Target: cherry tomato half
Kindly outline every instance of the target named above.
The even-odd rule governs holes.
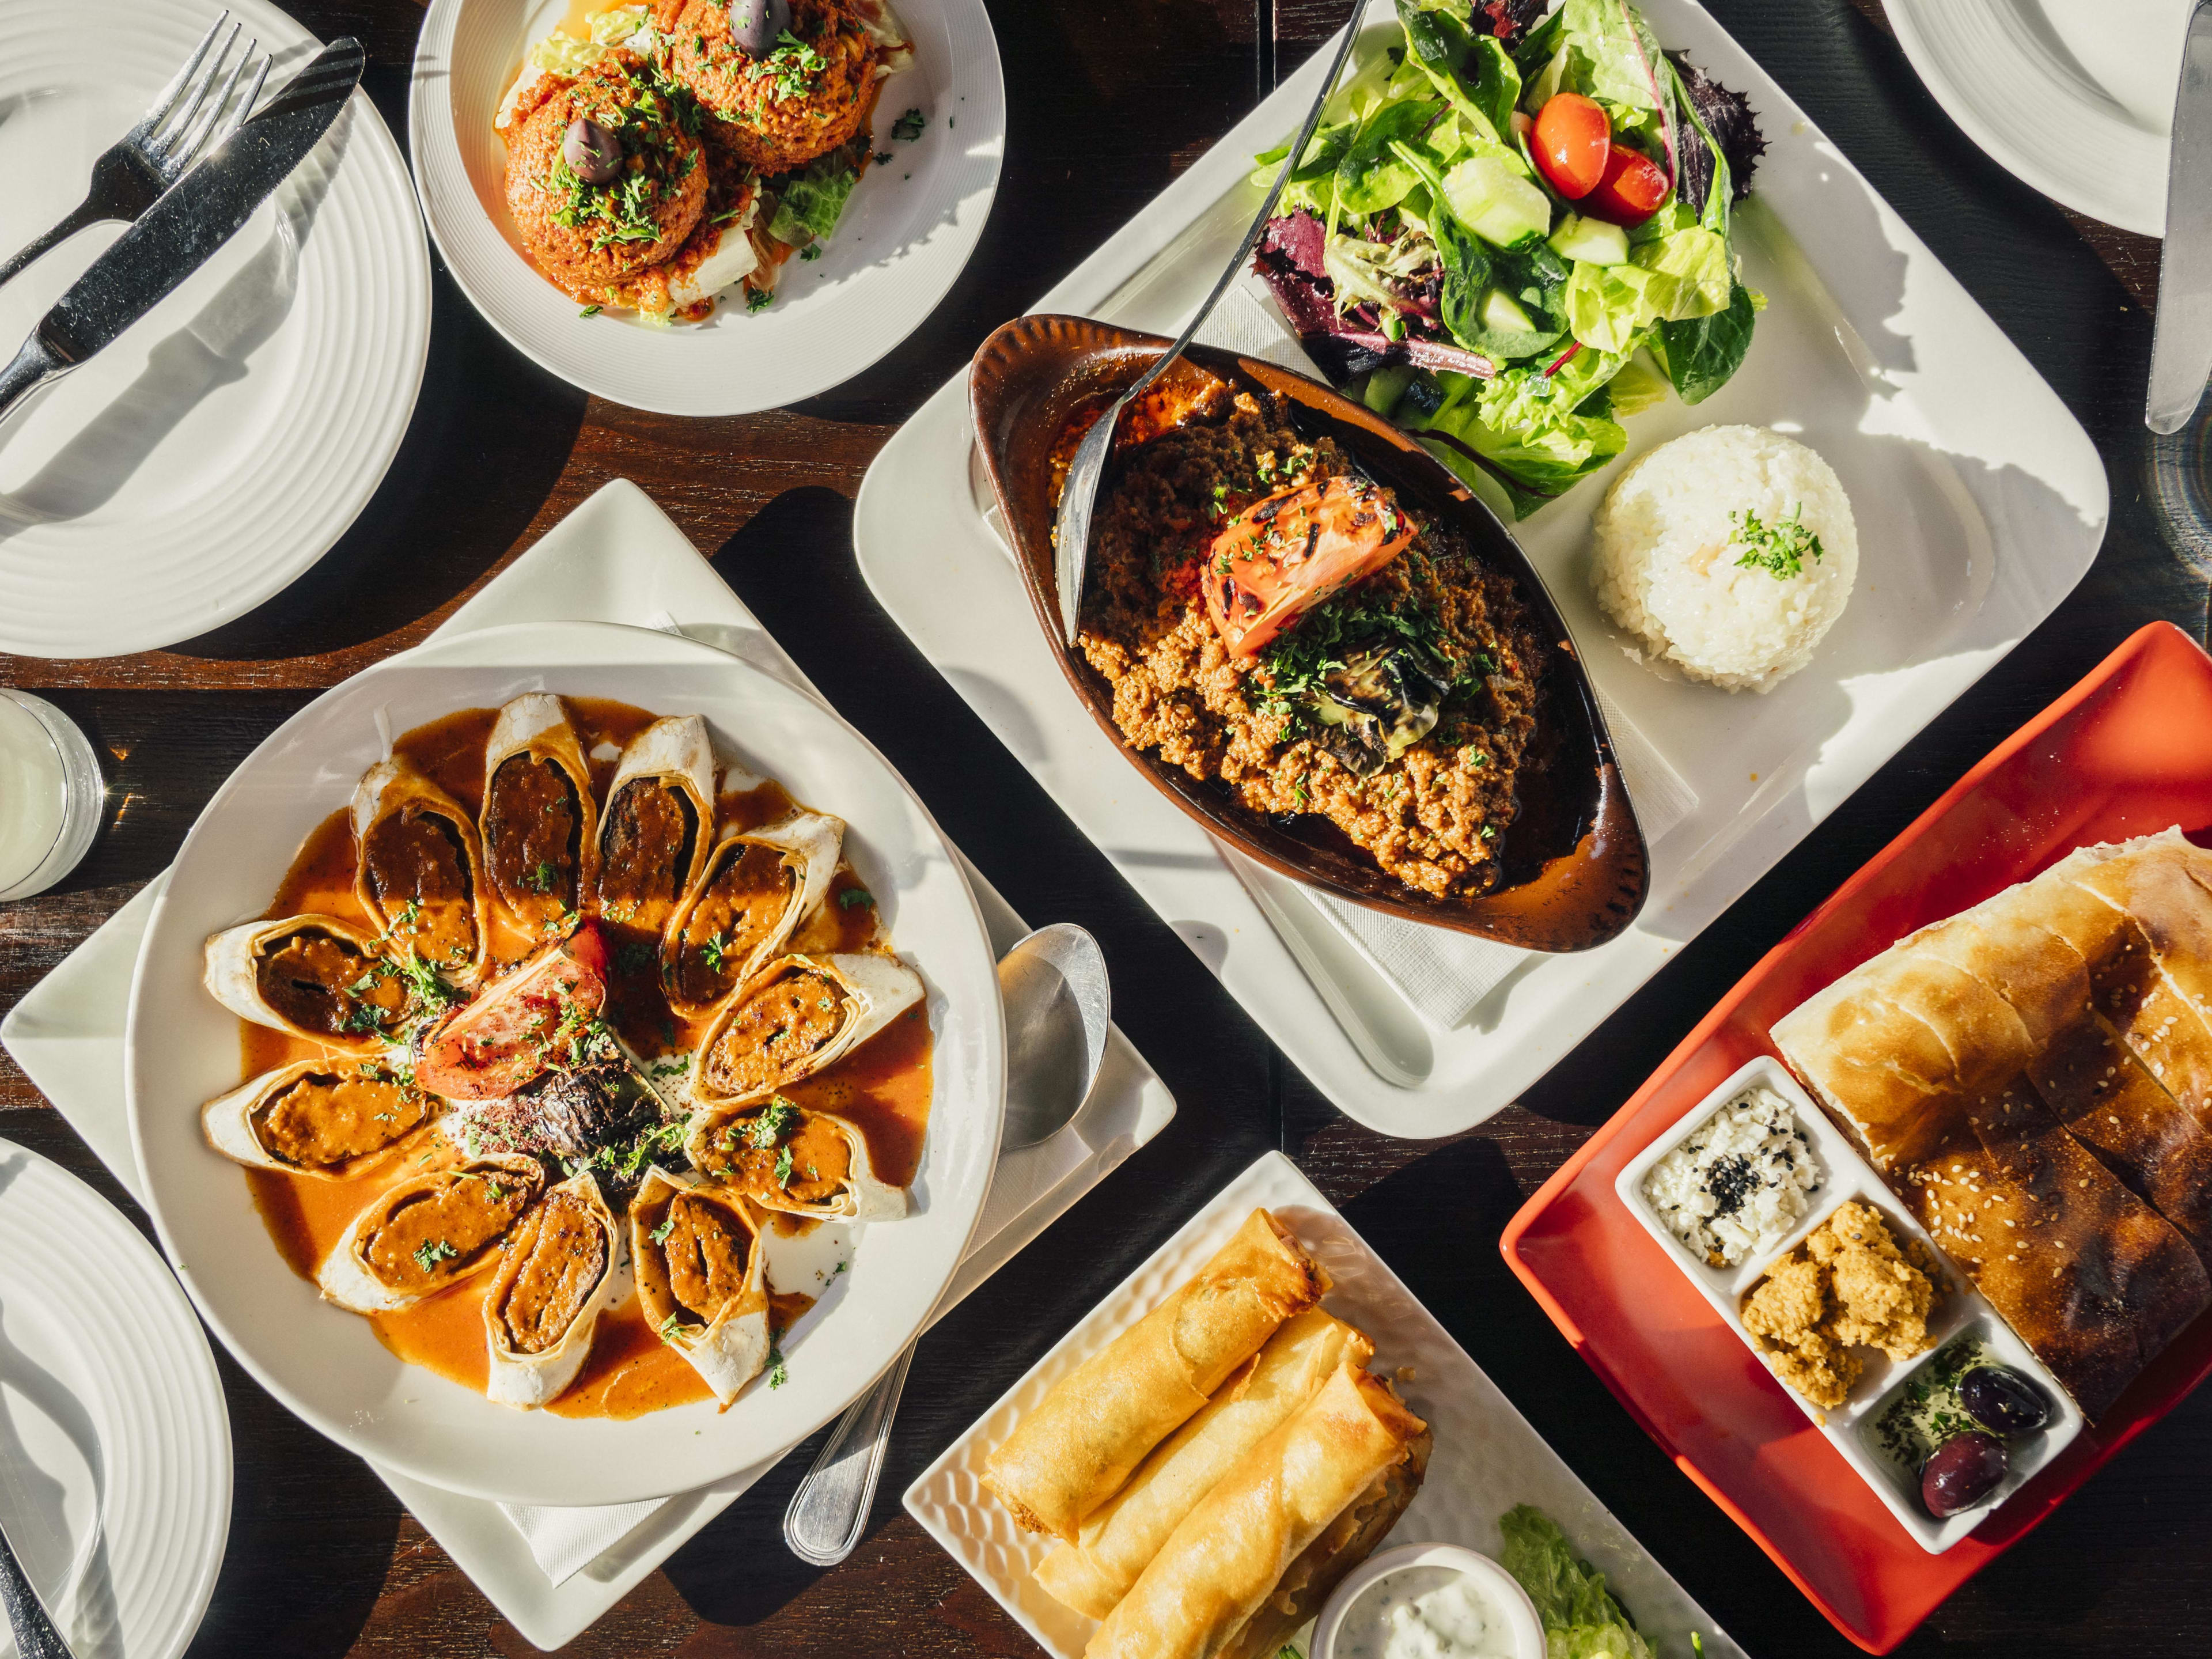
[[[1549,99],[1535,118],[1530,151],[1547,179],[1563,198],[1577,201],[1596,189],[1603,178],[1611,146],[1609,121],[1602,107],[1587,96],[1562,92]]]
[[[1581,204],[1584,215],[1631,228],[1650,218],[1663,203],[1670,185],[1666,174],[1656,163],[1640,153],[1624,146],[1612,149],[1600,183]]]

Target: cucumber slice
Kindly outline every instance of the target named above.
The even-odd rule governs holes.
[[[1541,239],[1550,228],[1551,203],[1541,189],[1516,170],[1502,155],[1485,154],[1462,160],[1443,176],[1446,202],[1455,216],[1474,233],[1499,247],[1507,247],[1532,234]]]
[[[1412,365],[1386,365],[1371,372],[1361,393],[1363,403],[1375,413],[1388,416],[1417,371]]]
[[[1539,331],[1534,321],[1520,304],[1502,289],[1493,289],[1486,291],[1479,308],[1479,317],[1485,330],[1498,334],[1529,333]]]
[[[1629,262],[1629,240],[1625,228],[1601,221],[1569,214],[1548,240],[1553,249],[1565,258],[1604,266],[1624,264]]]

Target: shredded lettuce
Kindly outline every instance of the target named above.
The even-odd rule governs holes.
[[[769,234],[787,246],[801,248],[832,234],[858,179],[857,171],[839,150],[818,159],[782,181],[777,208],[769,227]]]
[[[1607,351],[1626,351],[1638,335],[1656,322],[1680,322],[1713,315],[1728,308],[1734,283],[1726,240],[1703,228],[1692,228],[1635,248],[1627,264],[1603,266],[1578,260],[1565,291],[1567,321],[1576,338],[1587,346]]]
[[[1547,1659],[1653,1659],[1653,1651],[1623,1607],[1608,1592],[1603,1576],[1578,1557],[1559,1527],[1540,1510],[1524,1504],[1507,1512],[1500,1520],[1505,1540],[1500,1562],[1530,1595],[1547,1634]]]

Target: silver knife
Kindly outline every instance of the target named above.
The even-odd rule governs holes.
[[[240,230],[260,204],[315,147],[360,82],[365,57],[359,41],[346,36],[325,47],[274,98],[173,185],[88,269],[36,325],[11,363],[0,371],[0,421],[31,392],[70,371],[103,349],[174,289]]]
[[[2212,371],[2212,0],[2197,0],[2188,21],[2172,126],[2166,225],[2146,415],[2148,428],[2162,435],[2177,432],[2192,418]]]

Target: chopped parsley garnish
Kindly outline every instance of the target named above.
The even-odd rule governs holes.
[[[580,319],[589,319],[600,313],[603,308],[599,304],[592,304],[582,307],[579,313]]]
[[[779,1150],[775,1169],[775,1177],[779,1187],[788,1188],[793,1170],[793,1160],[791,1148],[787,1145]]]
[[[426,1274],[431,1273],[440,1262],[459,1257],[459,1250],[444,1239],[427,1242],[415,1249],[411,1254],[419,1269]]]
[[[629,975],[649,974],[653,969],[655,954],[652,947],[640,941],[632,940],[622,944],[616,951],[615,958],[617,973]]]
[[[819,259],[822,256],[822,248],[819,243],[809,245],[800,252],[799,257],[803,261],[811,262]]]
[[[556,875],[554,866],[550,861],[540,860],[525,879],[526,884],[533,890],[541,894],[550,893],[553,889]]]
[[[909,143],[919,138],[926,125],[926,118],[919,107],[908,109],[894,122],[891,131],[893,138]]]
[[[798,1115],[797,1108],[783,1096],[778,1095],[773,1097],[744,1133],[746,1142],[754,1148],[763,1150],[775,1145],[796,1121]],[[784,1167],[788,1168],[787,1152]]]
[[[749,313],[761,311],[774,302],[774,290],[748,287],[745,305]]]
[[[663,1344],[672,1343],[676,1336],[682,1333],[684,1321],[681,1310],[672,1310],[657,1327],[657,1334]]]
[[[672,1212],[659,1225],[649,1231],[648,1237],[654,1244],[661,1244],[665,1243],[675,1224],[675,1218]]]
[[[1741,550],[1734,564],[1738,568],[1763,568],[1779,580],[1801,576],[1808,555],[1816,562],[1825,555],[1820,537],[1801,524],[1802,502],[1791,509],[1790,515],[1769,526],[1751,508],[1730,514],[1735,544]]]
[[[849,909],[862,905],[872,906],[874,902],[872,894],[864,888],[854,887],[845,890],[838,896],[841,908]]]
[[[722,933],[718,932],[700,944],[699,948],[700,955],[710,971],[719,975],[726,970],[726,953],[728,948],[726,938]]]
[[[887,165],[893,158],[893,153],[889,151],[878,151],[874,154],[874,160],[878,165]]]
[[[802,98],[812,90],[815,80],[828,66],[826,58],[787,28],[779,34],[777,46],[767,56],[749,65],[745,71],[749,80],[772,79],[775,95],[779,99]]]
[[[769,1358],[769,1385],[772,1390],[781,1388],[788,1379],[785,1358],[781,1351],[779,1340],[772,1340]]]

